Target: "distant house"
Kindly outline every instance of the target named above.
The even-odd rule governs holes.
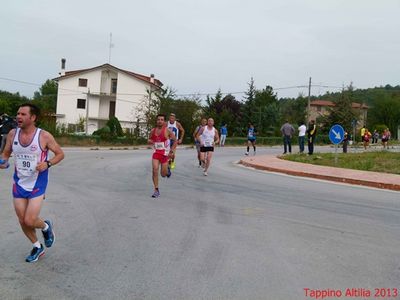
[[[325,116],[329,114],[329,108],[334,107],[335,103],[331,101],[325,100],[315,100],[310,102],[310,117],[312,120],[316,120],[317,118],[321,116]],[[356,111],[358,112],[357,124],[357,128],[364,126],[364,124],[366,124],[368,108],[369,108],[367,105],[354,102],[352,104],[352,108]]]
[[[63,124],[68,127],[69,131],[77,131],[77,124],[84,122],[88,134],[92,133],[96,130],[102,128],[111,117],[117,117],[119,120],[123,129],[131,131],[134,128],[138,118],[138,107],[148,96],[148,91],[153,91],[160,90],[162,86],[162,82],[154,78],[154,75],[147,76],[121,69],[109,64],[105,64],[91,68],[65,72],[65,61],[63,58],[60,76],[54,79],[58,82],[57,108],[56,112],[57,122],[59,125]]]

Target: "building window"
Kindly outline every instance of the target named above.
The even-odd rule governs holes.
[[[77,99],[77,108],[80,109],[85,109],[86,107],[86,99]]]
[[[88,80],[83,78],[79,78],[79,87],[87,87],[87,84]]]
[[[317,106],[317,111],[320,112],[322,111],[322,107],[321,106]]]
[[[111,82],[111,94],[116,94],[117,90],[117,79],[112,79]]]

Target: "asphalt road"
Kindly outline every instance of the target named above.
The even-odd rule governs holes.
[[[359,288],[370,289],[373,294],[375,288],[400,288],[400,193],[293,177],[244,168],[235,164],[243,154],[243,148],[217,149],[208,177],[204,177],[196,164],[194,150],[178,150],[177,167],[171,178],[160,180],[161,198],[151,199],[152,187],[149,150],[113,151],[66,150],[66,159],[58,166],[52,168],[49,188],[41,216],[54,220],[57,240],[54,245],[38,263],[30,264],[23,262],[31,246],[20,230],[12,205],[11,194],[11,170],[1,171],[0,176],[0,225],[1,229],[0,252],[0,299],[307,299],[304,289],[336,289]],[[281,152],[281,149],[260,149],[259,153]]]

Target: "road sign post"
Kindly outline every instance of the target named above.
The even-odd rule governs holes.
[[[338,124],[337,124],[333,126],[332,126],[329,132],[329,138],[331,142],[335,145],[335,164],[337,164],[337,160],[338,160],[337,156],[338,150],[338,144],[339,144],[343,141],[344,137],[344,130],[342,126]]]

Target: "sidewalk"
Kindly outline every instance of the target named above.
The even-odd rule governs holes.
[[[262,155],[258,156],[254,156],[241,159],[240,163],[245,166],[268,171],[283,173],[296,176],[301,176],[333,181],[352,184],[368,186],[378,188],[400,191],[400,175],[399,175],[366,171],[362,171],[340,168],[320,166],[311,164],[299,163],[281,159],[274,155]]]

